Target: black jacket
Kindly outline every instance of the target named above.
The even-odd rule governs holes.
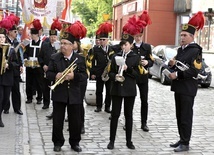
[[[189,67],[189,69],[184,71],[179,70],[178,68],[174,66],[174,70],[177,71],[178,75],[177,79],[173,80],[171,86],[171,90],[177,93],[193,96],[195,96],[197,92],[198,86],[198,81],[195,79],[193,78],[196,78],[200,70],[200,68],[202,60],[202,49],[198,44],[194,43],[193,44],[189,44],[186,48],[183,49],[180,47],[177,52],[175,59],[180,61]]]
[[[50,42],[43,42],[43,43],[40,50],[38,60],[41,67],[42,67],[45,65],[49,66],[48,65],[52,54],[56,53],[58,51],[55,49],[56,48],[52,46]]]
[[[47,77],[49,80],[54,81],[57,73],[62,72],[66,69],[68,65],[72,63],[77,57],[79,59],[76,61],[77,67],[74,71],[74,79],[70,81],[65,81],[57,86],[56,87],[52,93],[52,100],[56,102],[62,102],[70,104],[82,104],[81,98],[80,85],[81,81],[86,80],[87,78],[86,67],[85,62],[85,58],[76,53],[73,53],[73,54],[70,61],[69,59],[69,64],[65,64],[67,63],[65,59],[63,54],[60,52],[52,55],[48,66]]]
[[[138,67],[139,65],[139,56],[133,52],[130,52],[127,56],[126,60],[126,64],[128,67],[126,71],[123,71],[123,75],[125,78],[126,79],[122,82],[115,81],[115,77],[117,73],[118,75],[119,65],[118,67],[115,60],[115,56],[122,56],[122,52],[119,52],[113,56],[111,63],[110,71],[109,72],[109,76],[112,81],[111,95],[122,96],[136,96],[136,80],[140,74]]]
[[[8,51],[9,53],[8,58],[9,64],[10,62],[13,66],[13,70],[14,74],[12,74],[16,77],[20,76],[20,68],[23,64],[22,63],[21,56],[18,48],[16,52],[15,49],[19,44],[20,43],[16,40],[18,39],[14,39],[12,43],[11,41],[8,37],[7,40],[7,41],[11,46],[10,51]]]
[[[146,43],[143,43],[139,46],[141,47],[137,47],[135,43],[133,45],[133,49],[131,49],[135,52],[134,53],[138,54],[139,57],[144,56],[144,59],[148,61],[148,65],[143,67],[146,68],[144,69],[148,70],[148,67],[152,67],[154,62],[154,60],[152,56],[151,47],[151,45]],[[140,76],[137,81],[137,83],[147,83],[148,81],[148,74],[144,74],[140,75]]]
[[[109,61],[109,59],[110,61],[115,52],[112,50],[111,46],[108,45],[108,52],[106,52],[101,48],[103,47],[99,46],[94,47],[93,52],[92,67],[90,71],[91,76],[92,75],[96,75],[96,77],[101,77],[102,74]]]

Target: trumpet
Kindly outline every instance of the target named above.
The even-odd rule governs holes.
[[[58,78],[52,86],[50,86],[51,91],[52,90],[54,90],[57,85],[58,87],[58,85],[63,83],[64,81],[65,76],[71,71],[74,71],[76,69],[77,65],[74,63],[79,59],[77,58],[62,72],[62,75],[59,79]]]
[[[123,65],[119,67],[118,73],[115,78],[117,82],[118,81],[119,82],[123,82],[125,79],[124,75],[123,77],[124,65]]]
[[[180,61],[178,60],[176,60],[175,63],[175,65],[179,70],[184,71],[189,69],[189,67]]]

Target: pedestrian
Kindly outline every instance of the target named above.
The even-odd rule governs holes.
[[[175,147],[174,151],[176,152],[189,151],[189,144],[191,136],[192,131],[193,111],[194,100],[197,93],[198,85],[197,76],[202,66],[202,48],[198,44],[194,42],[194,37],[195,31],[203,28],[204,24],[204,18],[203,13],[199,11],[196,15],[195,15],[189,20],[188,24],[184,24],[180,33],[180,41],[181,47],[179,47],[177,51],[177,55],[169,62],[170,67],[175,71],[169,74],[170,79],[172,79],[171,91],[175,91],[174,92],[176,115],[178,131],[180,138],[176,143],[170,145],[171,147]],[[188,66],[186,67],[183,66]]]
[[[13,108],[15,113],[21,115],[23,115],[23,113],[21,110],[21,102],[20,83],[20,75],[22,74],[23,70],[23,65],[21,57],[21,53],[19,51],[19,43],[16,38],[17,36],[17,26],[15,25],[18,25],[20,19],[19,17],[12,14],[9,14],[11,15],[7,18],[11,19],[12,26],[8,29],[7,38],[6,36],[7,43],[11,44],[10,45],[9,58],[11,60],[9,60],[13,65],[13,74],[14,78],[13,82],[11,98]],[[9,113],[10,105],[10,101],[5,105],[4,109],[4,113],[8,114]]]
[[[32,40],[30,42],[25,48],[24,57],[25,61],[26,73],[26,90],[27,98],[26,103],[28,104],[32,103],[32,102],[34,90],[35,88],[37,92],[37,98],[36,96],[37,104],[41,104],[42,102],[42,91],[44,83],[43,82],[43,77],[44,75],[42,67],[40,66],[38,61],[39,53],[41,48],[42,42],[39,37],[39,31],[42,27],[42,26],[39,19],[34,19],[33,23],[32,21],[33,28],[30,29],[31,36]]]
[[[69,26],[62,36],[61,41],[61,45],[60,52],[52,55],[48,66],[47,77],[50,81],[55,81],[55,89],[52,85],[53,92],[52,90],[53,112],[53,121],[52,136],[52,140],[54,144],[54,151],[57,152],[61,151],[61,148],[64,144],[65,140],[63,134],[63,128],[65,116],[65,109],[67,108],[68,119],[69,131],[69,143],[72,149],[77,152],[81,152],[82,148],[78,145],[81,139],[81,127],[82,123],[81,118],[82,103],[80,83],[87,79],[86,67],[85,62],[85,58],[74,52],[73,53],[73,48],[76,35],[79,29],[75,24]],[[72,68],[67,68],[70,66]],[[79,36],[83,37],[82,35]]]
[[[58,19],[54,19],[53,23],[51,24],[51,28],[49,31],[49,41],[47,42],[43,42],[41,49],[39,53],[38,59],[39,63],[43,70],[43,75],[44,86],[42,91],[43,93],[43,105],[42,109],[48,109],[50,104],[50,89],[51,81],[46,77],[46,73],[48,69],[48,65],[50,60],[51,55],[57,52],[57,51],[54,45],[55,45],[54,43],[58,41],[57,32],[61,30],[61,24]],[[52,116],[48,117],[51,118]]]
[[[152,67],[154,60],[152,56],[151,47],[151,45],[147,43],[143,42],[143,36],[144,30],[147,25],[151,24],[151,20],[149,16],[147,11],[142,11],[144,12],[140,15],[139,20],[141,20],[145,23],[143,28],[142,29],[139,34],[137,34],[134,36],[135,42],[133,46],[133,49],[134,53],[138,54],[141,59],[142,66],[145,68],[146,74],[141,74],[137,81],[137,85],[139,89],[140,96],[141,102],[141,129],[146,132],[150,131],[147,125],[148,113],[148,93],[149,89],[148,82],[149,84],[148,75],[148,71],[147,71],[149,67]]]
[[[120,44],[123,50],[120,51],[115,54],[112,59],[111,62],[109,74],[110,79],[112,82],[111,94],[112,102],[112,106],[110,126],[110,141],[106,148],[113,149],[117,130],[118,120],[121,112],[122,104],[124,100],[124,113],[125,117],[126,137],[126,146],[130,149],[136,149],[132,141],[132,137],[133,115],[133,110],[136,94],[137,96],[136,85],[136,80],[139,75],[143,73],[143,69],[140,63],[140,59],[138,55],[134,53],[131,49],[132,48],[134,39],[133,36],[140,32],[140,24],[136,22],[135,16],[133,16],[123,28],[123,32],[121,42]]]
[[[96,33],[100,39],[100,46],[97,46],[93,48],[93,52],[92,67],[90,70],[90,76],[91,80],[96,80],[96,109],[93,111],[97,112],[101,112],[102,111],[103,101],[103,89],[105,84],[106,93],[105,96],[105,112],[109,113],[111,112],[110,108],[111,104],[111,99],[110,92],[111,82],[109,79],[107,69],[110,62],[112,55],[113,57],[114,52],[111,47],[108,43],[109,37],[109,33],[112,32],[112,24],[108,23],[109,22],[105,22],[101,24],[100,24],[99,28]]]

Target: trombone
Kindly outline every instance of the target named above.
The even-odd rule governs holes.
[[[50,86],[51,91],[52,90],[54,90],[57,85],[58,87],[58,85],[63,83],[64,81],[65,76],[71,71],[74,71],[76,69],[77,65],[74,63],[79,59],[77,58],[62,72],[62,75],[59,79],[58,78],[52,86]]]

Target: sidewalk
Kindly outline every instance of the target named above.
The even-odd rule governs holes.
[[[134,109],[133,138],[133,142],[136,148],[135,150],[131,150],[126,147],[125,137],[125,133],[123,129],[124,122],[123,109],[121,112],[121,116],[118,123],[117,135],[114,150],[109,150],[106,148],[109,141],[109,114],[104,112],[98,113],[94,113],[95,106],[84,105],[86,113],[85,120],[86,133],[82,137],[80,145],[84,151],[78,154],[93,155],[102,154],[109,155],[113,154],[118,155],[155,155],[159,154],[166,155],[176,154],[169,146],[170,142],[175,142],[178,138],[174,106],[173,92],[171,92],[169,86],[163,86],[158,82],[152,79],[149,83],[150,87],[149,98],[149,116],[148,125],[151,131],[147,132],[143,132],[140,128],[140,103],[139,96],[136,97],[136,101]],[[22,97],[22,109],[24,116],[16,115],[11,108],[9,114],[3,114],[4,128],[0,128],[0,155],[76,155],[77,153],[70,149],[68,142],[68,126],[65,121],[64,128],[65,143],[61,152],[57,153],[53,152],[52,133],[52,121],[46,119],[46,115],[52,112],[52,107],[47,110],[43,110],[41,105],[37,105],[35,99],[33,104],[25,104],[25,91],[24,93],[25,84],[21,83]],[[194,110],[194,116],[193,133],[190,146],[190,151],[183,153],[176,153],[179,155],[183,154],[198,155],[214,155],[214,110],[213,106],[214,96],[213,97],[214,91],[213,87],[208,89],[199,89],[198,95],[196,98]]]

